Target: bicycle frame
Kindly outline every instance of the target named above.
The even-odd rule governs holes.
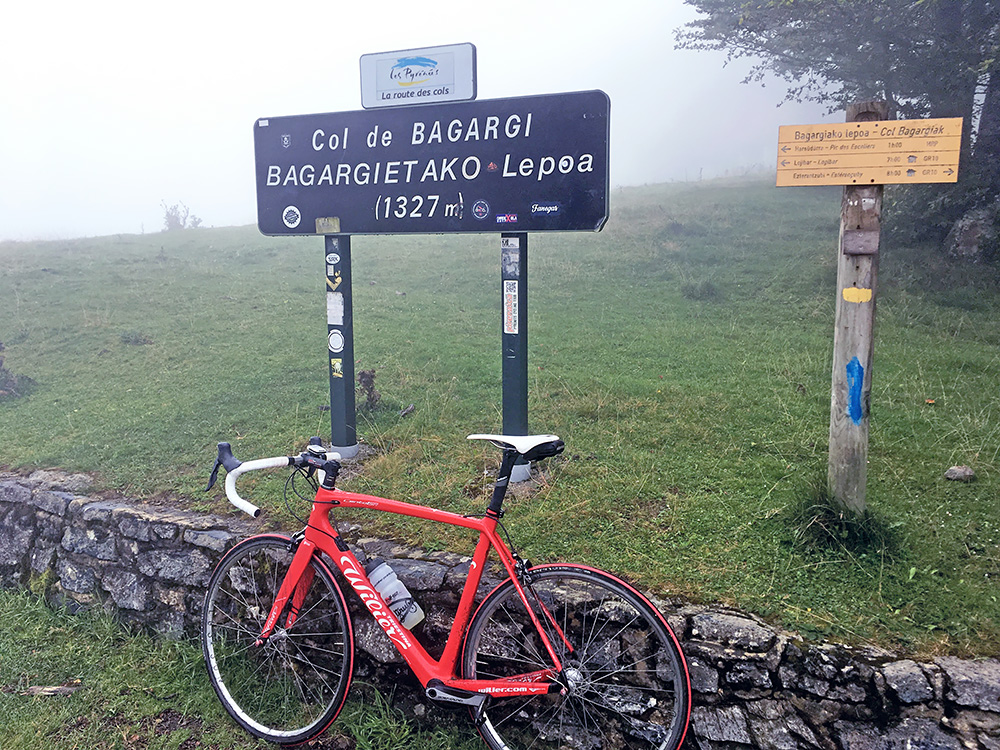
[[[311,582],[308,563],[317,552],[323,552],[333,560],[362,602],[424,686],[437,679],[450,688],[501,697],[561,692],[564,688],[556,679],[563,666],[550,640],[529,603],[517,573],[513,554],[496,532],[498,517],[489,511],[483,518],[469,517],[416,504],[334,489],[321,488],[317,491],[307,525],[287,573],[280,587],[258,642],[263,643],[272,633],[291,599],[285,627],[291,627]],[[401,623],[375,589],[357,558],[331,523],[330,514],[334,508],[354,508],[381,511],[466,528],[480,533],[459,603],[441,658],[435,660]],[[476,595],[491,547],[495,549],[502,565],[511,579],[552,662],[552,668],[495,680],[463,679],[459,677],[458,664],[465,632],[471,618]],[[547,624],[555,626],[554,619],[547,613]],[[556,625],[557,635],[563,635]]]

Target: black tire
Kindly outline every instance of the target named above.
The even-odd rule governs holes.
[[[676,638],[661,614],[639,593],[620,580],[604,572],[580,566],[548,565],[531,568],[528,597],[564,666],[565,694],[490,699],[478,730],[493,750],[598,750],[626,748],[668,750],[679,747],[687,730],[690,711],[690,684],[685,661]],[[552,665],[510,579],[485,598],[469,625],[462,656],[463,677],[485,679],[505,677],[544,669]],[[552,619],[566,637],[559,636]]]
[[[288,606],[280,618],[271,637],[262,646],[255,645],[293,555],[290,539],[277,535],[262,535],[240,542],[221,559],[209,583],[202,619],[202,649],[212,684],[225,709],[242,727],[258,737],[279,744],[299,744],[320,735],[333,721],[343,706],[351,680],[353,661],[353,636],[344,598],[329,569],[317,555],[311,560],[312,581],[292,628],[286,629]]]

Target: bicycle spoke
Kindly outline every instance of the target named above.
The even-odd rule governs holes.
[[[334,671],[325,666],[321,666],[307,656],[306,652],[299,646],[293,642],[290,642],[300,656],[300,661],[310,667],[316,673],[336,674]],[[325,653],[335,653],[331,651],[325,651]]]
[[[279,626],[258,646],[262,624],[269,614],[293,556],[286,539],[264,534],[234,547],[223,559],[210,581],[204,614],[205,636],[203,647],[214,687],[228,712],[247,730],[259,737],[283,744],[299,744],[315,737],[340,710],[349,683],[353,652],[343,600],[326,566],[314,559],[308,572],[311,577],[310,590],[297,598],[301,608],[290,631]]]
[[[342,646],[338,651],[332,648],[322,648],[318,646],[307,646],[310,651],[329,655],[338,658],[342,658],[344,654],[344,650]],[[304,648],[296,642],[305,638],[305,636],[298,635],[300,636],[288,636],[289,642],[293,644],[300,651]]]
[[[543,657],[541,653],[537,650],[529,637],[528,639],[522,641],[522,645],[529,649],[532,660],[522,659],[524,663],[536,666],[543,667],[548,663],[548,659]],[[504,613],[509,623],[514,626],[519,630],[523,632],[524,628],[515,620],[513,614],[508,608],[504,607]]]
[[[547,722],[540,728],[543,730],[549,730],[555,717],[559,719],[559,729],[556,737],[560,740],[564,737],[564,732],[565,700],[562,705],[556,706],[548,713],[551,715]],[[546,737],[544,731],[539,731],[538,739],[550,740],[550,737]],[[533,747],[535,743],[534,739],[532,743],[529,747]]]
[[[255,647],[254,643],[250,642],[238,649],[238,650],[227,653],[223,659],[232,659],[254,651]]]
[[[327,595],[323,595],[318,600],[306,609],[299,612],[297,618],[307,618],[318,606],[322,605],[326,606],[328,602]]]
[[[563,665],[561,676],[567,692],[562,696],[549,695],[490,701],[486,709],[487,719],[480,731],[493,750],[616,750],[623,748],[674,750],[684,736],[689,709],[684,659],[663,620],[643,598],[613,578],[593,569],[555,565],[532,569],[533,582],[526,592],[531,606]],[[463,664],[467,676],[509,678],[532,658],[549,667],[549,657],[540,655],[541,642],[533,636],[538,632],[512,582],[490,594],[470,624]],[[517,646],[508,654],[506,644],[517,641]]]
[[[524,665],[527,669],[516,670],[512,669],[505,671],[512,672],[518,671],[527,672],[537,671],[547,666],[540,659],[534,658],[513,657],[500,654],[483,654],[493,660],[502,662],[506,665]]]
[[[603,731],[596,721],[592,721],[589,713],[584,706],[578,700],[572,700],[570,703],[575,714],[579,717],[587,736],[591,735],[595,731],[603,735]]]
[[[240,634],[244,634],[255,639],[259,637],[260,633],[259,629],[252,630],[246,626],[236,617],[225,610],[217,610],[217,614],[224,616],[232,623],[229,627],[230,630]],[[224,625],[215,625],[221,629],[227,626]]]
[[[293,683],[296,687],[303,705],[308,705],[312,702],[311,687],[307,686],[304,676],[296,669],[290,654],[282,649],[282,654],[285,664],[285,673],[291,675]]]

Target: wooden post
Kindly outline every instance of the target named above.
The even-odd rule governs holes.
[[[865,514],[870,400],[873,350],[873,331],[876,302],[879,241],[883,189],[881,185],[851,185],[844,188],[842,204],[838,259],[837,295],[834,340],[828,470],[828,488],[831,499],[847,515],[858,518]],[[847,110],[846,123],[886,120],[888,108],[884,102],[869,101],[852,104]]]

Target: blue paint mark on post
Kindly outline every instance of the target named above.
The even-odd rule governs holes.
[[[860,425],[863,417],[862,400],[862,392],[864,376],[864,369],[858,358],[854,357],[846,366],[846,371],[848,391],[847,412],[855,425]]]

